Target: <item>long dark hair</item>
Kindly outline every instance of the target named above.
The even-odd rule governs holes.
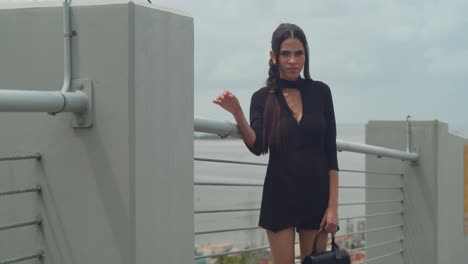
[[[279,96],[283,96],[281,89],[278,84],[278,81],[280,77],[279,66],[270,59],[269,64],[268,78],[266,81],[268,92],[264,110],[263,135],[263,147],[262,152],[267,153],[268,149],[280,151],[285,150],[286,146],[285,137],[286,131],[284,112],[280,111]],[[276,58],[276,62],[279,63],[279,55],[282,42],[289,38],[295,38],[301,41],[305,50],[305,62],[303,72],[305,79],[310,79],[309,68],[309,54],[307,41],[303,30],[295,24],[284,23],[279,25],[277,29],[273,33],[271,43],[272,50]]]

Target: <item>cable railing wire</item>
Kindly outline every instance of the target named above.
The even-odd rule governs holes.
[[[352,253],[356,251],[366,250],[366,249],[383,246],[401,242],[405,241],[403,240],[405,239],[401,238],[400,239],[389,241],[384,242],[375,244],[369,245],[362,247],[350,249],[346,250],[349,252],[347,253]]]
[[[220,159],[209,158],[195,157],[194,160],[197,161],[211,162],[220,163],[232,164],[243,165],[265,166],[269,165],[267,163],[257,162],[248,162],[232,160]],[[362,173],[380,175],[386,175],[403,176],[403,174],[402,173],[375,171],[350,170],[348,169],[340,169],[340,173],[341,172]]]
[[[23,227],[35,225],[39,225],[41,224],[41,220],[38,218],[39,219],[35,219],[35,220],[18,223],[6,225],[0,226],[0,231],[13,229]]]
[[[200,181],[193,184],[196,186],[221,186],[228,187],[226,186],[243,187],[263,187],[263,183],[238,183],[218,182],[204,182]],[[345,189],[403,189],[403,187],[401,186],[338,186],[338,188]]]
[[[37,154],[29,155],[24,155],[6,156],[0,156],[0,161],[9,161],[22,160],[33,159],[40,160],[41,158],[41,154],[39,153],[35,153]]]
[[[336,235],[335,238],[340,238],[355,235],[368,233],[381,231],[398,228],[402,228],[404,226],[401,224],[399,225],[395,225],[378,228],[364,230],[362,231],[348,233],[344,235]]]
[[[240,208],[238,209],[223,209],[203,210],[197,210],[193,212],[196,214],[219,213],[238,212],[257,211],[261,209],[259,208]],[[349,206],[358,205],[375,204],[396,203],[401,203],[404,201],[400,199],[398,200],[385,200],[375,201],[359,202],[343,203],[339,203],[338,206]]]
[[[388,257],[394,255],[398,254],[402,254],[403,252],[402,248],[401,250],[396,251],[383,255],[373,258],[362,261],[364,262],[359,262],[355,264],[361,264],[373,262],[377,260],[381,260],[380,259]]]
[[[34,254],[25,256],[10,258],[11,259],[0,260],[0,264],[10,264],[24,261],[32,259],[34,259],[38,258],[38,259],[42,258],[44,254],[43,251],[40,251]]]
[[[195,260],[210,258],[223,256],[249,252],[261,250],[270,248],[270,246],[260,246],[262,247],[251,248],[242,250],[238,250],[234,251],[226,252],[221,253],[213,254],[198,256],[195,257]]]
[[[217,233],[229,232],[242,231],[252,230],[261,229],[261,227],[257,226],[255,227],[245,227],[226,229],[208,230],[202,231],[198,231],[194,232],[194,235],[210,234]],[[339,218],[338,220],[340,221],[352,219],[361,218],[367,218],[392,215],[402,214],[403,211],[395,211],[397,212],[392,212],[377,214],[365,215],[361,216],[349,217]],[[394,226],[391,227],[394,228]]]
[[[0,191],[0,196],[11,195],[19,194],[23,193],[34,192],[40,193],[41,191],[41,187],[39,186],[35,186],[37,187],[30,188],[18,189],[16,190]]]

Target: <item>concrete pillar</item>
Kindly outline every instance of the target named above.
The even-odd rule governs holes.
[[[0,180],[2,189],[39,184],[44,189],[41,196],[32,195],[8,200],[10,207],[0,207],[0,224],[22,219],[27,215],[42,214],[43,224],[40,229],[26,228],[0,237],[0,259],[26,254],[40,248],[45,250],[44,263],[58,264],[69,263],[145,263],[191,263],[193,259],[193,140],[193,19],[189,15],[148,4],[120,1],[71,1],[71,26],[78,34],[72,38],[73,79],[87,79],[92,82],[94,103],[94,125],[87,129],[74,129],[71,124],[72,116],[68,112],[52,116],[45,113],[0,113],[1,133],[0,154],[17,154],[42,153],[42,161],[9,162],[0,166]],[[61,3],[57,1],[22,4],[3,4],[0,10],[0,88],[32,90],[60,90],[63,79],[63,40]],[[10,214],[5,210],[12,208],[17,212]],[[12,215],[3,222],[5,215]]]
[[[368,257],[371,258],[397,250],[403,246],[405,252],[401,255],[396,255],[383,259],[381,263],[463,263],[468,257],[468,241],[464,235],[463,230],[463,151],[464,145],[468,145],[468,139],[450,132],[447,124],[436,120],[411,120],[411,140],[415,149],[420,154],[420,159],[417,163],[405,162],[384,158],[380,159],[372,156],[366,156],[366,171],[385,171],[402,173],[402,177],[378,176],[368,173],[366,179],[366,185],[396,185],[401,183],[403,187],[403,192],[386,192],[379,190],[367,190],[366,195],[367,200],[382,200],[403,198],[404,203],[383,206],[367,206],[367,214],[375,213],[384,210],[405,210],[401,216],[368,219],[367,224],[369,229],[385,226],[403,224],[403,228],[370,233],[365,237],[368,245],[403,237],[404,242],[367,250]],[[375,120],[367,122],[366,131],[366,143],[386,147],[402,150],[406,150],[406,121],[382,121]]]

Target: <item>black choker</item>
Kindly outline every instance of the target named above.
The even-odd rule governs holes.
[[[304,78],[303,80],[300,76],[297,80],[293,81],[288,80],[280,78],[278,80],[278,84],[281,89],[286,88],[295,88],[300,89],[303,87],[304,83]]]

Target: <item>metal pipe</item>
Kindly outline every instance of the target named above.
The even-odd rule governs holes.
[[[351,142],[347,142],[342,140],[337,140],[337,149],[340,151],[347,151],[366,154],[375,155],[380,158],[381,157],[393,158],[397,159],[413,161],[418,161],[419,157],[418,153],[414,153],[397,150],[376,146],[370,145]]]
[[[222,121],[212,120],[200,117],[194,117],[194,130],[198,132],[202,132],[206,133],[215,134],[222,136],[230,136],[238,138],[241,138],[241,136],[238,126],[228,121]]]
[[[70,26],[70,11],[69,4],[67,0],[63,1],[63,20],[64,42],[64,78],[63,85],[61,91],[64,92],[69,92],[71,84],[71,38],[72,34]]]
[[[398,159],[405,160],[416,161],[419,159],[419,155],[416,153],[408,152],[386,148],[377,146],[348,142],[340,140],[336,140],[337,146],[337,151],[347,151],[360,153],[372,155],[376,155],[378,157],[385,157]],[[229,121],[217,121],[199,117],[194,117],[194,131],[221,135],[222,136],[230,136],[234,137],[241,138],[241,135],[237,126]]]
[[[411,116],[409,114],[406,119],[407,123],[407,133],[406,140],[407,138],[406,147],[406,151],[409,152],[411,151],[411,144],[412,146],[411,139],[411,129],[410,120],[409,120]]]
[[[12,90],[0,90],[0,112],[47,112],[51,113],[64,112],[72,112],[79,113],[86,112],[88,107],[88,96],[80,91],[72,92],[48,91],[34,91]]]

